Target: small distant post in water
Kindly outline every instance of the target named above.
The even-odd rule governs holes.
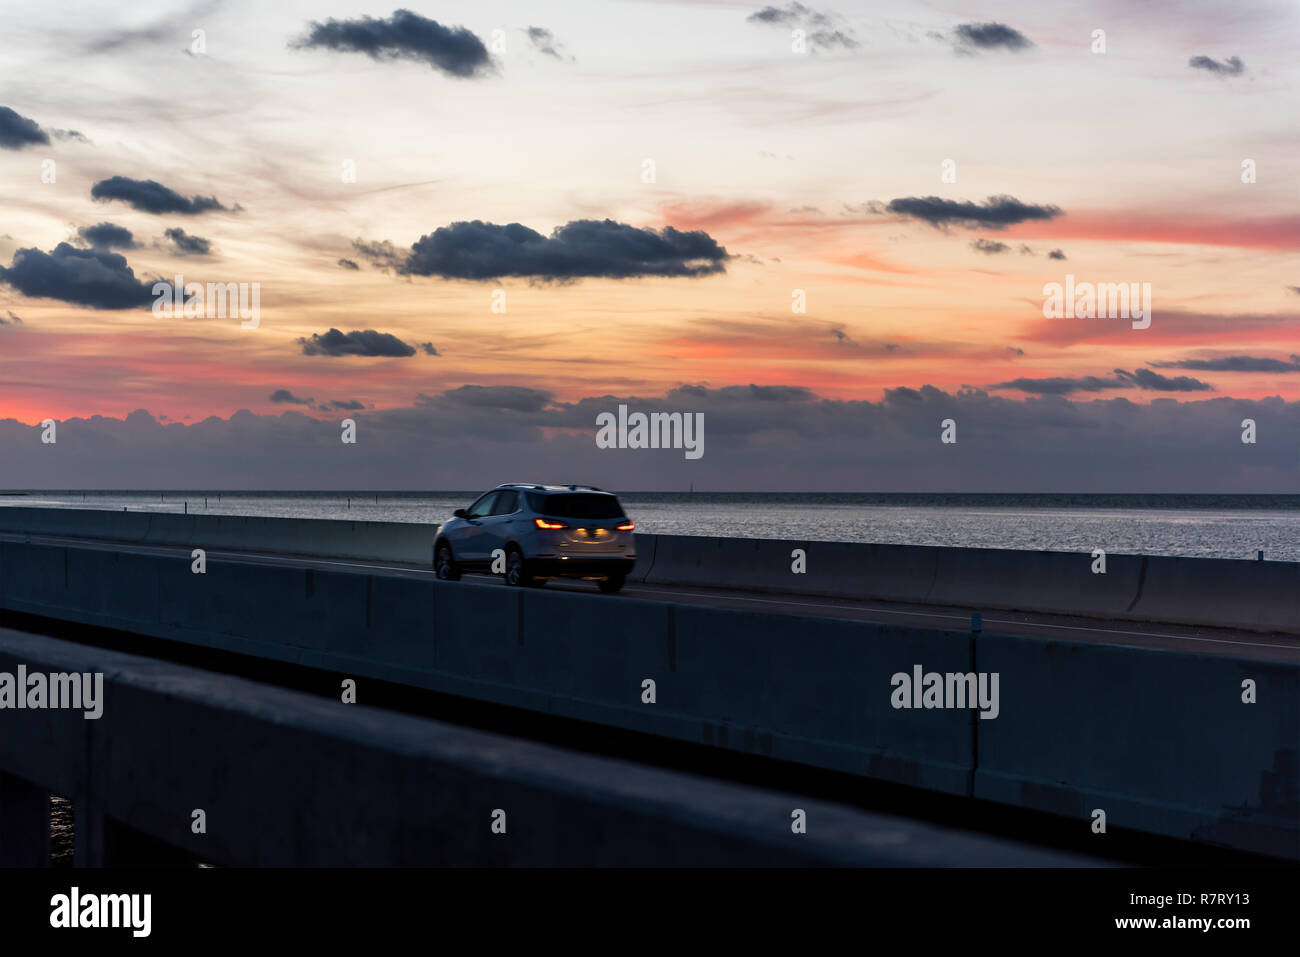
[[[978,633],[982,632],[982,613],[978,612],[971,613],[971,632]]]
[[[1264,550],[1257,550],[1257,561],[1264,561]]]

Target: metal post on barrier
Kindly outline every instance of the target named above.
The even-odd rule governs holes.
[[[974,633],[978,633],[982,632],[982,613],[978,612],[973,612],[971,615],[971,631]]]

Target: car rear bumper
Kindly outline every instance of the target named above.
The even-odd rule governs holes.
[[[590,556],[576,556],[571,558],[538,558],[527,561],[529,573],[540,576],[567,577],[626,575],[630,573],[635,564],[635,559],[621,556],[602,557]]]

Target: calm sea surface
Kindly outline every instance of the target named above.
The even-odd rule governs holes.
[[[1112,553],[1253,559],[1261,549],[1269,560],[1300,561],[1300,495],[1034,495],[750,493],[627,493],[619,495],[639,531],[650,533],[1074,551],[1100,548]],[[477,491],[316,493],[312,492],[33,492],[19,495],[0,494],[0,506],[13,505],[243,515],[431,523],[446,521],[455,508],[469,505]]]

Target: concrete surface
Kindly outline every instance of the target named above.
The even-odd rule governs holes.
[[[901,783],[1071,815],[1109,806],[1110,825],[1296,858],[1296,761],[1300,724],[1297,658],[1271,661],[1116,647],[1098,649],[1072,642],[749,612],[568,591],[534,590],[211,560],[206,575],[193,575],[187,558],[1,543],[2,607],[383,680]],[[890,676],[916,667],[941,673],[1000,672],[1000,717],[983,721],[970,709],[894,709]],[[1258,703],[1240,704],[1240,681],[1256,681]],[[642,700],[646,679],[655,681],[656,702]]]
[[[142,658],[0,628],[0,671],[101,672],[106,675],[104,716],[87,722],[77,710],[0,710],[0,812],[0,844],[0,864],[38,866],[49,829],[45,792],[54,789],[72,798],[76,813],[76,863],[84,867],[150,863],[145,840],[124,838],[124,828],[217,865],[284,866],[1090,866],[1096,860],[836,805],[582,754],[321,698]],[[796,808],[806,815],[806,833],[796,835],[791,826]],[[194,810],[204,811],[206,832],[193,833]],[[496,811],[504,811],[505,834],[491,829]]]

